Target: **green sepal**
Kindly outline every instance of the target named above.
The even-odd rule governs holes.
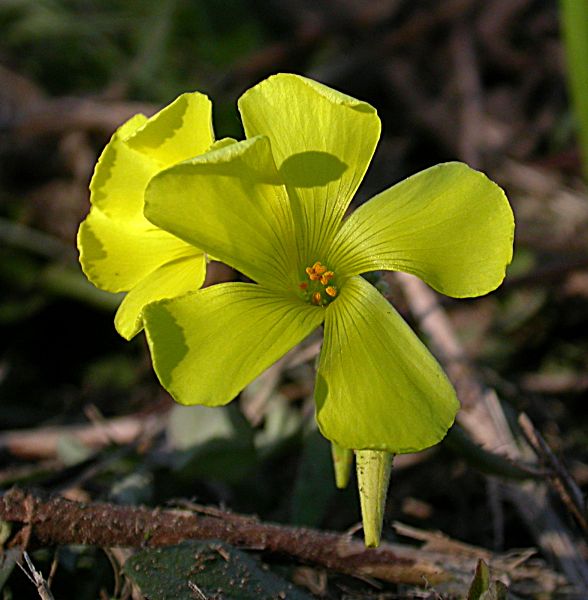
[[[365,450],[359,450],[355,452],[356,458],[356,467],[364,533],[365,547],[379,547],[390,475],[394,455],[383,451]]]
[[[342,489],[346,488],[349,482],[353,460],[353,451],[342,447],[331,441],[331,452],[334,470],[336,486],[338,489]]]

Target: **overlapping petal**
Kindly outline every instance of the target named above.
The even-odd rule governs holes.
[[[214,136],[212,124],[212,105],[207,96],[197,92],[181,94],[176,100],[156,114],[142,127],[137,130],[125,140],[129,147],[133,150],[156,161],[161,169],[194,156],[205,153],[214,141]]]
[[[274,165],[269,140],[263,136],[225,146],[173,167],[156,176],[150,183],[146,193],[145,214],[151,222],[181,238],[202,248],[216,258],[241,271],[254,280],[273,288],[291,287],[295,269],[296,249],[291,212],[287,194]]]
[[[108,216],[93,207],[78,231],[78,245],[80,253],[80,260],[85,274],[97,287],[112,292],[128,291],[161,265],[185,256],[191,256],[200,251],[167,232],[157,228],[146,220],[125,222]]]
[[[454,390],[437,362],[395,310],[373,286],[359,276],[346,281],[339,298],[326,309],[325,336],[318,369],[315,395],[318,425],[325,436],[343,448],[385,450],[393,454],[418,451],[433,445],[442,439],[451,425],[459,406]]]
[[[294,301],[291,297],[271,291],[259,285],[242,283],[228,283],[217,285],[180,297],[148,305],[144,311],[145,328],[152,356],[154,368],[162,384],[179,403],[186,404],[222,405],[229,402],[251,381],[321,324],[325,311],[321,308]]]
[[[307,251],[306,261],[322,254],[323,249],[335,233],[348,206],[368,167],[379,138],[381,126],[375,109],[371,106],[316,82],[294,74],[279,74],[265,80],[245,93],[238,102],[247,136],[265,135],[270,138],[277,167],[288,186],[303,239],[302,247]]]
[[[379,269],[398,270],[416,275],[440,292],[453,297],[462,297],[482,295],[496,288],[503,280],[506,268],[512,257],[514,222],[512,211],[503,191],[483,174],[462,163],[446,163],[422,171],[383,192],[356,210],[344,223],[329,253],[329,261],[346,274],[357,274]]]
[[[143,194],[148,181],[159,169],[157,162],[151,158],[133,150],[123,141],[148,121],[144,115],[136,115],[120,127],[114,134],[102,153],[95,167],[92,179],[90,183],[90,200],[93,208],[98,209],[111,218],[123,221],[137,221],[142,219]]]
[[[132,290],[119,308],[115,322],[116,328],[123,337],[130,339],[141,329],[141,308],[148,302],[198,289],[204,280],[205,259],[202,251],[151,224],[143,215],[144,194],[148,181],[157,173],[171,164],[205,152],[213,142],[210,101],[202,93],[183,94],[171,104],[149,119],[142,115],[135,116],[117,130],[98,161],[90,186],[92,207],[86,220],[81,224],[78,234],[78,245],[81,265],[88,278],[98,287],[113,292]],[[178,260],[186,259],[186,273],[171,275]]]
[[[144,306],[151,302],[182,295],[200,288],[204,282],[206,271],[206,260],[204,254],[197,251],[193,254],[163,264],[150,273],[128,292],[119,307],[115,317],[115,326],[119,334],[129,341],[134,336],[143,328],[142,311]]]
[[[211,103],[207,97],[199,93],[191,93],[182,95],[160,112],[148,119],[142,115],[136,115],[118,129],[98,160],[90,186],[92,204],[109,216],[125,222],[143,219],[143,195],[149,179],[167,166],[206,152],[214,140],[211,125]]]

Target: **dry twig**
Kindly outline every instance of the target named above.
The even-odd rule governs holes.
[[[562,501],[581,527],[585,535],[588,535],[588,523],[586,519],[586,505],[582,494],[576,483],[567,469],[553,452],[541,434],[534,426],[529,417],[524,413],[519,416],[518,422],[525,437],[541,462],[548,466],[551,471],[550,481]]]
[[[291,557],[300,561],[358,577],[372,577],[386,581],[420,586],[426,581],[438,589],[452,590],[459,595],[466,591],[478,558],[484,556],[498,575],[511,582],[534,586],[534,590],[555,590],[563,584],[562,578],[542,566],[522,565],[521,556],[495,555],[486,550],[458,543],[438,534],[415,534],[415,530],[404,528],[402,533],[426,541],[428,547],[420,548],[398,544],[383,544],[379,549],[366,549],[363,543],[345,535],[308,529],[264,523],[253,518],[234,514],[224,515],[195,514],[184,510],[167,510],[99,503],[78,503],[59,497],[44,499],[15,488],[0,497],[0,519],[26,525],[32,532],[32,539],[44,545],[85,544],[103,547],[157,547],[174,545],[186,540],[222,540],[238,547]]]
[[[55,600],[50,590],[49,586],[45,581],[42,574],[34,566],[26,550],[23,554],[24,561],[26,566],[22,566],[21,562],[17,563],[25,575],[33,584],[37,590],[38,593],[41,600]]]

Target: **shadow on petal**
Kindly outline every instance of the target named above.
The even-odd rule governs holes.
[[[151,338],[151,345],[158,344],[159,351],[155,354],[152,347],[152,354],[155,370],[163,386],[168,389],[173,386],[172,382],[174,369],[180,364],[188,353],[188,348],[183,328],[177,322],[170,312],[162,305],[157,302],[147,306],[144,313],[144,318],[150,318],[151,322],[147,333]]]
[[[281,175],[288,184],[296,187],[309,188],[326,185],[330,182],[339,179],[347,169],[348,165],[341,161],[335,155],[320,151],[308,151],[292,155],[285,159],[279,170]]]

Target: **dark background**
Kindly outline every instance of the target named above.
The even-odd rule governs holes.
[[[259,515],[262,519],[344,531],[360,520],[355,489],[334,491],[327,443],[314,431],[312,405],[313,360],[279,371],[268,392],[259,381],[227,409],[181,413],[156,382],[142,334],[128,344],[116,334],[112,321],[118,299],[87,284],[76,263],[75,234],[89,207],[87,186],[95,160],[116,127],[138,111],[151,114],[186,90],[203,91],[213,100],[216,137],[243,137],[235,102],[242,92],[268,75],[282,71],[305,74],[377,107],[384,133],[356,203],[415,172],[439,162],[458,159],[484,171],[507,191],[517,219],[515,257],[504,286],[484,299],[442,301],[481,383],[497,391],[509,416],[525,411],[583,490],[588,484],[587,375],[588,275],[588,204],[567,90],[557,2],[544,0],[381,0],[375,3],[346,0],[189,1],[185,0],[5,0],[0,2],[0,489],[19,483],[77,498],[160,505],[179,497]],[[383,537],[396,539],[390,524],[398,520],[498,552],[539,543],[464,445],[443,443],[428,455],[407,460],[394,471]],[[113,572],[101,549],[62,548],[53,590],[57,598],[104,598],[113,593]],[[63,426],[96,424],[123,416],[154,426],[138,440],[132,433],[87,447]],[[363,598],[376,593],[371,585],[331,575],[323,591],[327,598]],[[31,584],[16,570],[3,590],[4,598],[37,598]],[[23,449],[10,446],[6,433],[36,431],[37,438]],[[391,279],[391,298],[413,326],[408,304]],[[33,555],[45,573],[54,552],[42,549]],[[553,503],[573,532],[578,529],[555,493]],[[42,449],[49,427],[58,427],[58,444]],[[418,597],[388,585],[380,597]]]

